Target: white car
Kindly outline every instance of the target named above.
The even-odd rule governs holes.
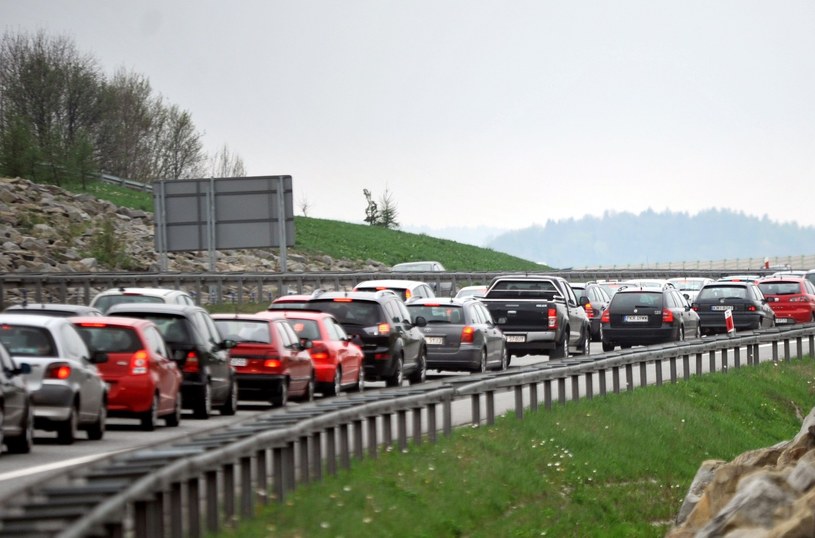
[[[689,303],[693,302],[701,289],[706,284],[714,282],[713,278],[699,277],[679,277],[669,279],[670,282],[678,289],[681,294],[685,296]]]
[[[72,444],[76,438],[78,430],[85,430],[89,439],[98,440],[104,436],[107,414],[107,386],[101,377],[95,363],[107,361],[106,355],[92,356],[85,342],[68,318],[25,314],[0,314],[0,340],[18,365],[29,364],[31,371],[22,375],[30,392],[34,410],[34,428],[57,432],[57,441],[62,444]]]
[[[144,303],[157,303],[187,305],[194,306],[195,302],[190,294],[184,291],[180,290],[160,288],[150,288],[132,287],[128,288],[120,287],[106,290],[96,295],[89,305],[96,308],[105,314],[110,307],[119,304]]]
[[[384,279],[378,280],[369,280],[358,283],[353,289],[353,291],[375,292],[387,289],[393,291],[403,299],[406,303],[412,300],[422,298],[432,298],[436,296],[431,286],[425,282],[412,280]]]
[[[472,296],[479,297],[483,297],[486,293],[488,287],[485,285],[472,285],[470,286],[466,286],[459,289],[455,296],[456,299]]]

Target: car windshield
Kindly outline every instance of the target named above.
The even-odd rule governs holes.
[[[419,316],[424,317],[428,323],[464,324],[463,307],[453,304],[447,304],[445,305],[408,305],[408,309],[411,313],[411,317],[415,319]]]
[[[648,308],[662,309],[662,292],[624,292],[615,294],[612,300],[611,306],[608,308],[619,309]]]
[[[321,340],[320,332],[317,320],[306,319],[287,318],[287,321],[299,338],[305,338],[309,340]]]
[[[105,296],[100,296],[93,305],[104,313],[113,306],[119,304],[142,303],[164,303],[163,299],[159,297],[140,295],[107,295]]]
[[[770,282],[760,283],[759,286],[760,290],[766,295],[784,295],[801,294],[801,285],[797,282],[788,282],[780,281],[778,282]]]
[[[51,358],[57,356],[56,349],[53,339],[50,333],[47,329],[41,327],[23,326],[4,324],[0,326],[0,341],[7,349],[12,356],[29,357],[38,357]]]
[[[380,315],[380,309],[378,303],[373,301],[355,300],[349,300],[339,301],[329,300],[319,301],[312,301],[311,306],[316,309],[332,314],[342,324],[347,325],[372,326],[388,321]]]
[[[702,289],[697,297],[697,302],[707,300],[730,299],[747,299],[747,289],[743,286],[712,286],[708,285]]]
[[[133,353],[143,348],[136,332],[132,328],[124,327],[107,326],[96,324],[79,324],[77,328],[81,336],[91,350],[109,353]]]
[[[221,334],[225,339],[248,343],[271,343],[271,339],[269,327],[269,323],[264,320],[224,319],[215,319],[215,324]]]

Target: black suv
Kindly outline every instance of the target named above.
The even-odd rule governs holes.
[[[389,290],[375,292],[326,292],[309,300],[308,308],[332,314],[364,352],[364,371],[366,380],[384,380],[387,386],[401,386],[405,375],[412,384],[425,381],[427,366],[426,341],[419,328],[427,325],[423,316],[413,319],[401,298]]]
[[[611,299],[609,305],[602,315],[602,345],[604,351],[612,351],[616,345],[626,348],[635,345],[647,345],[700,337],[700,323],[699,316],[691,307],[683,296],[671,285],[666,285],[662,289],[633,286],[620,289]]]
[[[213,407],[218,407],[222,415],[235,415],[237,408],[238,396],[237,375],[230,363],[228,349],[236,345],[236,341],[223,339],[207,310],[198,306],[152,303],[124,303],[111,306],[105,315],[149,319],[156,324],[171,351],[173,359],[178,365],[183,375],[181,387],[183,407],[192,409],[195,418],[206,419],[211,415]]]

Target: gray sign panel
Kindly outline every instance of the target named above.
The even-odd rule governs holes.
[[[195,251],[294,246],[295,237],[292,180],[291,176],[257,176],[251,177],[160,181],[154,184],[153,189],[157,228],[156,233],[156,250],[160,252]]]

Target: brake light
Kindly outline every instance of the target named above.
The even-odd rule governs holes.
[[[387,323],[381,323],[377,325],[377,330],[381,335],[385,335],[389,334],[390,330],[390,325]]]
[[[674,321],[674,316],[672,311],[666,308],[664,308],[662,312],[662,322],[665,323],[673,323]]]
[[[593,307],[591,303],[587,303],[584,307],[584,309],[586,313],[589,318],[593,318],[594,316],[594,311]]]
[[[549,329],[557,329],[558,327],[557,311],[556,308],[548,308],[548,325]]]
[[[344,298],[334,298],[333,301],[336,302],[348,302],[348,303],[352,302],[352,299],[342,297]]]
[[[265,368],[274,369],[279,368],[281,365],[281,361],[278,359],[268,359],[264,361],[264,366]]]
[[[87,322],[83,323],[80,323],[79,326],[81,327],[98,328],[102,328],[107,327],[107,325],[103,323],[93,322]]]
[[[473,343],[475,334],[475,329],[471,326],[466,326],[462,328],[461,339],[461,343]]]
[[[137,350],[131,357],[130,366],[132,375],[141,375],[147,373],[148,369],[149,356],[145,350]]]
[[[66,363],[52,363],[48,368],[45,374],[45,378],[50,379],[64,380],[69,378],[71,374],[71,366]]]
[[[754,305],[748,305],[746,309],[748,311],[753,312],[757,310],[756,306]]]
[[[405,290],[405,298],[406,300],[411,298],[412,296],[412,294],[410,290]]]
[[[200,363],[199,358],[194,351],[190,351],[187,355],[186,360],[183,367],[183,372],[190,373],[196,373],[200,371]]]
[[[699,311],[699,309],[698,305],[694,304],[693,304],[691,308],[695,311]]]
[[[609,323],[610,321],[610,314],[608,309],[607,309],[602,313],[601,318],[601,323]]]
[[[321,361],[328,360],[330,357],[327,347],[321,342],[313,342],[312,347],[309,351],[312,360],[317,361]]]

